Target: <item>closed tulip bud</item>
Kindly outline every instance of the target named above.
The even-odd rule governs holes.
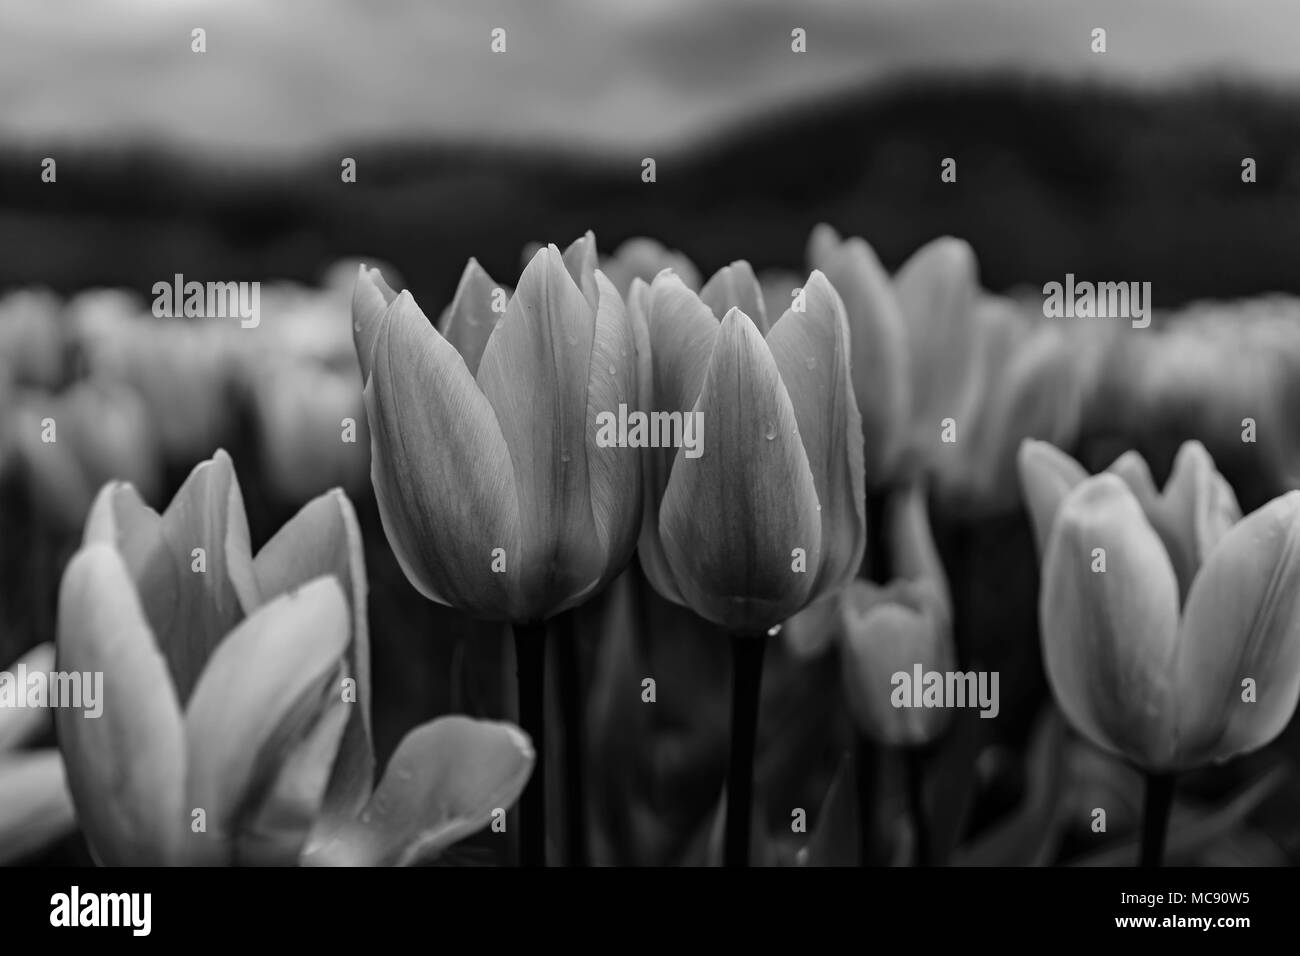
[[[65,327],[60,299],[50,292],[22,290],[10,293],[0,300],[0,365],[7,366],[14,381],[20,385],[53,390],[62,386],[65,375]]]
[[[478,311],[486,282],[469,270],[442,334],[431,325],[409,293],[395,294],[377,273],[361,269],[354,299],[354,336],[365,385],[364,396],[371,435],[371,475],[386,535],[409,581],[427,597],[485,618],[527,623],[543,620],[586,599],[623,568],[635,544],[641,508],[640,462],[637,450],[598,445],[596,416],[637,401],[636,346],[621,297],[601,272],[587,269],[595,257],[593,249],[570,247],[578,282],[554,245],[538,251],[525,270],[515,293],[477,352],[482,329],[457,317]]]
[[[908,437],[912,402],[907,339],[900,302],[888,275],[869,245],[860,237],[842,241],[832,228],[823,224],[814,229],[807,248],[810,266],[823,272],[843,299],[851,333],[851,368],[856,401],[863,420],[866,483],[874,489],[887,486],[896,480]],[[933,390],[934,380],[925,380],[917,386]]]
[[[939,737],[952,717],[947,708],[896,706],[894,701],[899,691],[895,676],[902,673],[911,681],[918,666],[922,672],[949,672],[955,664],[951,605],[946,578],[931,534],[924,492],[918,483],[900,491],[890,505],[887,535],[898,577],[884,587],[858,578],[845,589],[841,599],[842,671],[846,699],[861,732],[877,742],[897,746],[922,746]]]
[[[1199,443],[1186,443],[1163,492],[1157,493],[1144,462],[1134,454],[1125,455],[1103,475],[1082,478],[1059,457],[1029,446],[1021,454],[1022,477],[1036,525],[1048,530],[1043,561],[1040,614],[1045,666],[1057,701],[1072,724],[1095,744],[1154,773],[1179,772],[1263,747],[1283,729],[1295,710],[1300,687],[1300,492],[1287,493],[1242,519],[1234,497]]]
[[[805,285],[805,311],[788,310],[767,334],[735,302],[762,303],[750,268],[737,262],[709,281],[698,297],[673,273],[661,273],[642,296],[653,372],[653,409],[703,426],[695,456],[685,447],[652,449],[646,467],[647,503],[640,558],[652,583],[662,595],[737,633],[766,632],[818,597],[842,587],[856,572],[864,550],[865,528],[861,423],[849,375],[849,331],[841,300],[824,275],[815,271]]]

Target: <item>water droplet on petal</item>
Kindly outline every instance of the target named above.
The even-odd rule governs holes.
[[[813,370],[816,366],[816,357],[810,356],[805,359],[805,365],[808,370]]]
[[[767,632],[767,636],[774,637],[778,635],[782,628],[782,624],[778,624],[770,628]]]
[[[617,374],[617,369],[615,365],[611,363],[608,368],[608,372],[611,376]]]
[[[568,463],[571,459],[570,454],[566,451],[562,451],[561,456],[561,461]]]
[[[770,441],[775,439],[776,435],[776,429],[773,423],[769,422],[765,432],[765,438]]]
[[[361,323],[358,321],[353,323],[353,328],[354,332],[361,332]]]

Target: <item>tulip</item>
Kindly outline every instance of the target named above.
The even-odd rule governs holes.
[[[50,723],[49,708],[0,708],[0,865],[6,865],[38,851],[72,831],[75,823],[73,808],[66,782],[64,764],[58,751],[52,748],[22,749],[46,732]],[[54,647],[43,643],[30,651],[9,670],[16,674],[20,665],[28,672],[48,673],[54,665]]]
[[[689,259],[678,251],[668,249],[656,240],[645,237],[635,237],[626,240],[611,254],[601,261],[601,268],[622,295],[626,297],[634,280],[639,279],[648,284],[661,270],[670,269],[690,288],[699,289],[700,277],[698,271]]]
[[[259,445],[266,483],[279,501],[302,502],[336,485],[354,494],[365,481],[368,470],[368,437],[365,432],[365,410],[355,387],[355,371],[335,369],[313,361],[283,358],[259,363],[259,372],[250,382],[258,423]]]
[[[439,330],[432,326],[409,293],[396,294],[376,272],[361,268],[353,303],[355,341],[365,385],[363,394],[370,428],[372,481],[386,535],[409,581],[426,597],[487,619],[514,623],[524,727],[534,739],[543,740],[541,692],[544,621],[588,599],[623,569],[635,546],[641,511],[640,459],[637,450],[598,445],[595,416],[636,400],[636,346],[622,298],[595,265],[595,240],[589,234],[561,254],[553,244],[534,254],[502,314],[503,291],[472,261]],[[542,863],[541,767],[524,803],[525,859]]]
[[[60,592],[57,648],[60,670],[103,673],[105,700],[100,718],[88,718],[81,710],[61,709],[56,718],[74,802],[95,858],[105,864],[167,864],[292,863],[339,833],[369,835],[333,861],[401,862],[425,845],[438,849],[437,833],[462,833],[464,803],[450,797],[483,788],[441,777],[416,780],[400,761],[430,748],[426,731],[393,757],[401,772],[374,792],[364,565],[356,519],[347,498],[335,490],[310,502],[253,556],[240,491],[229,456],[220,452],[196,468],[161,516],[146,506],[130,484],[109,484],[99,493],[88,517],[83,545],[67,566]],[[483,726],[473,731],[515,751],[522,766],[532,758],[513,730]],[[472,774],[476,758],[456,739],[448,755]],[[488,790],[508,795],[517,767]],[[374,807],[388,808],[383,822],[374,821]],[[480,827],[492,812],[479,810]],[[419,800],[403,791],[420,788]]]
[[[863,861],[870,859],[871,798],[874,785],[870,768],[875,759],[870,743],[903,749],[907,793],[918,864],[927,865],[930,860],[930,830],[924,806],[924,758],[919,749],[935,741],[951,722],[951,711],[943,708],[897,707],[895,675],[951,671],[955,664],[951,603],[946,577],[931,533],[923,484],[917,480],[891,496],[887,513],[887,528],[880,531],[887,540],[896,577],[884,586],[858,578],[845,589],[840,598],[840,640],[844,694],[860,735],[856,749]]]
[[[851,367],[855,398],[863,420],[865,473],[869,489],[876,490],[890,485],[897,479],[909,435],[908,428],[913,403],[907,337],[901,304],[889,276],[869,245],[861,237],[842,241],[832,228],[824,224],[815,228],[809,240],[808,257],[810,264],[823,272],[843,299],[851,333]],[[934,380],[924,382],[926,388],[936,387]]]
[[[49,291],[19,290],[0,298],[0,367],[7,367],[15,384],[50,390],[58,389],[64,383],[66,360],[66,334],[61,300]]]
[[[951,606],[945,574],[931,535],[922,487],[915,483],[892,501],[889,533],[899,575],[885,587],[857,578],[841,595],[843,673],[846,699],[861,732],[873,741],[890,746],[919,747],[933,742],[949,724],[952,712],[942,708],[899,708],[891,705],[892,676],[900,672],[910,675],[918,663],[924,671],[949,672],[956,662],[951,630]]]
[[[769,330],[759,285],[747,264],[738,261],[714,276],[696,296],[673,273],[660,273],[649,287],[630,291],[631,313],[652,362],[652,381],[641,399],[656,411],[696,416],[707,437],[699,457],[689,457],[684,448],[652,448],[646,463],[646,512],[641,535],[641,562],[652,585],[664,597],[731,631],[734,663],[732,745],[727,794],[727,861],[742,866],[748,857],[751,770],[765,634],[817,598],[840,588],[856,573],[865,545],[862,427],[849,375],[849,332],[842,301],[822,272],[814,272],[804,286],[803,311],[788,310]]]
[[[1072,724],[1093,743],[1134,763],[1148,774],[1148,825],[1144,833],[1144,861],[1158,861],[1175,774],[1252,751],[1268,744],[1289,722],[1300,696],[1300,491],[1284,494],[1243,518],[1232,491],[1198,441],[1181,446],[1168,484],[1158,492],[1143,458],[1128,452],[1101,475],[1089,476],[1069,457],[1044,443],[1026,442],[1020,453],[1021,480],[1043,557],[1040,614],[1045,668],[1056,699]]]
[[[134,390],[111,382],[81,381],[57,397],[35,392],[18,395],[11,429],[17,458],[24,467],[29,492],[38,512],[59,530],[74,533],[85,519],[96,489],[108,480],[128,480],[151,496],[162,482],[162,460],[148,411]]]

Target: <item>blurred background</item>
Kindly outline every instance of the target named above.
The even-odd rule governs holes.
[[[983,288],[1034,312],[1041,284],[1065,275],[1151,281],[1158,322],[1093,363],[1061,442],[1094,470],[1137,447],[1162,480],[1181,440],[1204,440],[1247,510],[1297,484],[1300,431],[1287,413],[1300,395],[1300,59],[1300,9],[1292,2],[992,0],[714,0],[505,0],[498,2],[303,0],[7,0],[0,9],[0,667],[53,634],[57,586],[93,495],[108,478],[127,478],[161,511],[191,468],[221,446],[235,457],[256,547],[313,495],[338,484],[356,501],[367,546],[378,753],[382,761],[411,726],[436,714],[509,715],[512,667],[502,633],[422,600],[401,575],[382,534],[369,485],[368,438],[340,443],[339,420],[364,417],[347,316],[357,260],[380,264],[434,316],[449,300],[468,257],[512,285],[529,242],[567,243],[591,228],[603,254],[645,235],[686,256],[703,276],[740,257],[787,291],[806,274],[805,245],[816,222],[868,240],[891,272],[925,241],[951,234],[972,244]],[[966,636],[965,661],[1002,672],[1002,717],[959,727],[930,755],[939,849],[949,862],[1122,862],[1136,822],[1137,778],[1075,740],[1059,747],[1037,651],[1037,562],[1012,480],[936,491],[931,510]],[[636,571],[576,617],[587,739],[590,854],[602,862],[697,863],[709,860],[727,748],[727,647],[708,627],[651,595]],[[833,652],[803,658],[774,642],[765,678],[758,788],[774,863],[791,861],[790,806],[836,826],[835,774],[851,741]],[[1170,848],[1183,862],[1276,864],[1300,858],[1300,785],[1295,727],[1268,751],[1191,781]],[[261,326],[153,318],[150,287],[179,273],[188,279],[262,281]],[[896,772],[882,754],[881,863],[906,856]],[[1106,841],[1086,832],[1092,786],[1119,808]],[[86,862],[75,833],[25,862]],[[660,699],[649,708],[639,698],[640,678],[656,676]],[[1242,416],[1262,422],[1258,445],[1240,443]],[[58,419],[58,445],[39,442],[41,419]],[[492,862],[491,849],[470,843],[464,861]],[[944,157],[958,159],[957,182],[939,181]],[[1241,181],[1243,158],[1257,160],[1256,182]],[[806,30],[806,53],[791,51],[792,29]],[[192,29],[206,30],[206,53],[192,52]],[[57,161],[56,182],[41,181],[44,158]],[[506,30],[505,53],[490,50],[495,27]],[[656,182],[642,182],[644,158],[656,159]],[[1106,29],[1106,53],[1091,50],[1096,27]],[[356,160],[356,182],[340,178],[344,158]]]

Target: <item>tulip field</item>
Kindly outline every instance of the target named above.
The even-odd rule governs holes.
[[[1300,142],[1289,35],[1300,15],[1278,0],[1229,16],[1208,0],[1048,3],[505,0],[485,5],[428,0],[172,3],[66,0],[76,16],[15,0],[0,16],[0,615],[0,869],[0,918],[21,928],[111,928],[169,940],[327,931],[419,931],[450,914],[460,935],[506,926],[572,943],[600,916],[671,938],[668,916],[719,927],[801,926],[828,906],[816,881],[848,868],[880,938],[950,929],[1018,942],[1133,926],[1281,929],[1264,907],[1289,900],[1269,875],[1300,863]]]
[[[450,302],[423,307],[378,265],[340,263],[321,287],[269,286],[256,331],[223,320],[158,318],[130,293],[14,293],[0,300],[6,399],[2,449],[9,532],[27,534],[33,549],[5,594],[5,619],[48,641],[29,649],[6,630],[9,674],[82,674],[87,707],[22,708],[17,680],[0,681],[4,854],[110,864],[272,865],[981,865],[1283,862],[1273,805],[1293,787],[1283,741],[1300,692],[1300,625],[1289,581],[1300,517],[1284,461],[1252,456],[1257,433],[1280,422],[1275,379],[1226,380],[1203,427],[1150,462],[1106,416],[1118,391],[1152,416],[1210,401],[1205,384],[1165,368],[1271,359],[1279,377],[1296,367],[1289,305],[1245,302],[1159,315],[1155,333],[1101,321],[1066,324],[1035,314],[1032,300],[983,290],[973,248],[953,237],[924,244],[891,276],[867,242],[818,225],[807,242],[806,277],[755,270],[741,258],[707,278],[684,256],[644,237],[606,253],[594,234],[525,251],[523,271],[502,285],[471,259]],[[1225,469],[1246,475],[1244,505]],[[1011,647],[989,624],[1018,633]]]

